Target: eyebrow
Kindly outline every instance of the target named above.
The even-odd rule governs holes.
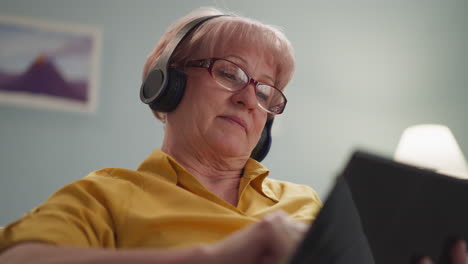
[[[241,61],[244,65],[248,65],[248,62],[243,58],[239,56],[235,55],[227,55],[229,56],[225,57],[226,59],[235,58]],[[264,75],[260,76],[260,78],[264,78],[267,79],[273,83],[272,86],[274,86],[275,82],[275,81],[272,76],[267,75]]]

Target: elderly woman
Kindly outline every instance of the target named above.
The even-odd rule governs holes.
[[[321,206],[318,196],[310,187],[270,179],[268,170],[250,156],[260,137],[267,121],[283,111],[286,103],[283,90],[293,74],[294,60],[290,43],[279,30],[250,19],[231,14],[210,19],[188,34],[170,57],[170,71],[177,71],[177,78],[185,79],[182,99],[172,109],[160,110],[157,103],[151,103],[154,115],[165,123],[165,135],[161,150],[156,150],[135,170],[108,168],[94,172],[83,179],[63,187],[49,198],[46,202],[0,232],[0,247],[4,250],[0,257],[0,263],[251,263],[276,263],[289,257],[302,237],[308,223],[314,219]],[[148,57],[143,74],[143,95],[153,84],[148,77],[164,53],[164,49],[184,26],[197,18],[224,14],[216,9],[200,9],[177,21],[165,34]]]
[[[220,11],[213,9],[200,9],[177,21],[163,37],[149,56],[144,69],[141,95],[144,102],[149,103],[156,117],[165,123],[165,136],[161,150],[155,150],[135,171],[115,168],[102,169],[60,189],[43,204],[0,231],[0,263],[281,263],[289,258],[306,231],[306,223],[313,221],[322,205],[316,194],[310,187],[270,179],[268,170],[250,156],[273,116],[283,112],[286,102],[283,90],[293,74],[294,60],[290,43],[281,32],[270,26],[235,15],[212,17],[188,33],[168,58],[165,49],[187,24],[201,17],[223,15]],[[465,255],[461,241],[454,253],[455,263],[464,263]],[[176,97],[168,101],[154,101],[151,97],[158,97],[168,79],[171,86],[162,97]],[[169,74],[161,70],[159,62],[169,58]]]

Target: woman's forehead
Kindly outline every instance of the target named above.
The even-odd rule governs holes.
[[[243,46],[239,45],[226,48],[215,53],[212,57],[221,58],[227,59],[235,63],[240,66],[249,73],[252,74],[255,72],[258,67],[261,67],[263,72],[262,75],[267,75],[272,82],[276,79],[276,66],[273,55],[267,51],[258,49],[251,46]]]
[[[220,45],[216,45],[211,48],[212,49],[208,48],[201,51],[198,57],[203,58],[230,58],[235,62],[241,65],[247,64],[254,59],[257,61],[261,61],[271,66],[275,66],[275,59],[274,52],[267,48],[261,46],[257,44],[252,44],[239,41],[234,42],[230,42],[220,43]]]
[[[261,73],[263,76],[267,75],[271,78],[266,79],[262,78],[265,81],[269,80],[268,83],[275,85],[278,78],[279,65],[281,65],[281,59],[285,57],[274,43],[271,43],[271,39],[261,37],[257,37],[247,34],[241,34],[237,36],[233,34],[222,34],[226,32],[218,32],[222,35],[214,39],[206,36],[202,37],[193,50],[190,60],[195,59],[220,58],[228,59],[239,65],[249,74],[253,74],[257,67],[261,65],[266,67],[262,68],[268,72],[267,74]]]

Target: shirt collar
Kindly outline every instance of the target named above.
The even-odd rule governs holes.
[[[151,176],[161,178],[172,183],[180,185],[186,188],[191,189],[200,195],[203,188],[201,183],[173,158],[161,150],[155,149],[140,165],[137,170],[139,172]],[[256,191],[278,203],[277,198],[271,190],[262,183],[269,174],[269,170],[257,161],[251,158],[249,158],[244,168],[243,177]]]
[[[175,184],[177,183],[177,175],[176,168],[177,166],[181,167],[183,166],[178,165],[176,161],[171,157],[159,149],[154,149],[151,155],[144,160],[136,170],[141,173],[146,175],[165,179],[166,180]]]
[[[269,170],[260,163],[254,159],[249,158],[245,166],[244,173],[243,177],[244,177],[250,180],[250,185],[257,191],[268,198],[278,203],[278,198],[270,188],[264,184],[265,179],[269,174]]]

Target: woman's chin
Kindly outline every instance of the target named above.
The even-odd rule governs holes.
[[[241,157],[250,156],[250,152],[251,152],[247,146],[245,146],[245,143],[241,143],[237,140],[238,141],[228,140],[223,140],[222,142],[218,142],[214,144],[214,148],[217,154],[221,156],[222,157]]]

